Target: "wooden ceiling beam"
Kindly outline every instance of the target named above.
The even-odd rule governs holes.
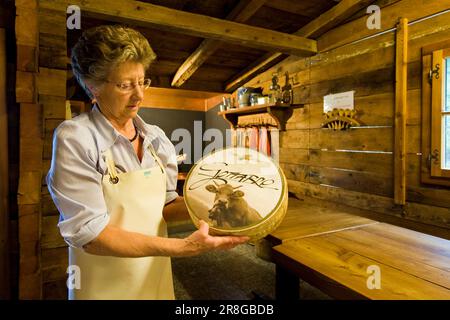
[[[199,46],[183,63],[177,71],[172,81],[171,85],[175,87],[181,87],[195,72],[221,45],[221,41],[209,39],[205,39]],[[262,7],[267,0],[241,0],[235,8],[229,13],[225,19],[241,23],[246,21]]]
[[[185,12],[134,0],[111,1],[107,0],[40,0],[40,8],[66,10],[68,5],[76,5],[80,7],[81,12],[84,16],[140,26],[154,28],[201,37],[214,39],[238,44],[243,46],[259,48],[269,51],[280,51],[295,55],[303,56],[314,55],[317,51],[316,41],[298,36],[224,20],[202,15]]]
[[[294,35],[305,37],[315,38],[323,34],[371,3],[375,0],[342,0],[333,7],[294,33]],[[275,53],[268,53],[256,62],[250,67],[246,69],[235,77],[225,85],[225,92],[231,92],[249,80],[270,67],[284,59],[282,52],[277,52]]]

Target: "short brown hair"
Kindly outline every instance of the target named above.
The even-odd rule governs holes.
[[[71,56],[72,69],[74,74],[78,81],[90,98],[94,97],[86,85],[86,80],[96,84],[100,84],[106,80],[111,70],[121,63],[130,61],[141,63],[146,71],[151,63],[156,59],[156,55],[152,49],[147,39],[139,32],[129,27],[118,25],[103,25],[86,30],[72,49]]]

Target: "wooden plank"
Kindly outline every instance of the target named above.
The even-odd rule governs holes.
[[[65,105],[66,98],[65,97],[49,95],[39,95],[39,102],[42,106],[43,118],[46,119],[64,119],[66,110]]]
[[[40,4],[38,13],[39,15],[39,32],[41,37],[43,33],[44,34],[49,35],[56,35],[61,37],[65,39],[67,35],[67,31],[66,22],[67,17],[66,8],[57,10],[56,8],[46,8],[41,5]]]
[[[349,239],[354,239],[354,234],[363,235],[357,243],[361,246],[360,250],[366,250],[370,251],[369,255],[374,254],[373,249],[376,249],[382,256],[382,260],[392,262],[391,266],[405,271],[418,277],[423,277],[429,281],[450,289],[450,277],[444,276],[446,272],[450,272],[449,268],[450,262],[450,248],[448,240],[443,239],[385,223],[375,224],[360,229],[356,232],[345,232],[336,234],[336,238]],[[391,256],[390,260],[387,255]],[[364,245],[367,248],[363,249]]]
[[[66,97],[66,71],[62,70],[43,68],[39,68],[39,73],[37,77],[37,87],[39,95],[50,95],[57,96]]]
[[[286,123],[286,129],[289,130],[302,129],[306,129],[311,127],[311,117],[313,117],[313,112],[315,111],[319,112],[317,107],[315,110],[312,110],[312,105],[310,104],[305,104],[303,108],[297,108],[293,110],[293,113]],[[320,113],[320,115],[315,117],[323,117],[323,113]]]
[[[407,137],[406,133],[407,103],[407,89],[408,33],[408,20],[404,18],[401,18],[397,26],[396,49],[396,78],[395,96],[394,139],[394,200],[396,204],[404,205],[406,201],[406,145]]]
[[[307,164],[319,167],[339,168],[343,169],[359,171],[376,172],[392,171],[392,153],[376,153],[358,152],[336,151],[330,151],[314,149],[282,148],[280,150],[280,163],[289,163],[294,165],[301,164]]]
[[[309,182],[315,184],[320,184],[332,186],[360,192],[384,196],[393,196],[393,191],[392,179],[393,172],[385,169],[381,172],[369,172],[349,170],[345,169],[311,166],[309,173]]]
[[[39,212],[40,208],[38,204],[28,204],[24,205],[19,205],[18,208],[18,213],[19,217],[27,215],[38,215],[40,211]]]
[[[284,132],[280,132],[280,148],[298,148],[325,149],[330,151],[343,150],[364,151],[393,152],[393,129],[390,127],[366,128],[362,127],[344,131],[336,131],[328,129],[295,130],[291,130]],[[407,133],[409,136],[407,147],[407,153],[419,153],[420,131],[419,126],[407,126]]]
[[[198,69],[221,45],[220,41],[208,39],[204,39],[199,46],[182,64],[178,69],[172,81],[171,85],[177,87],[182,86]],[[262,7],[267,0],[252,0],[250,1],[240,1],[236,7],[229,13],[225,19],[240,22],[244,22],[252,16],[258,9]]]
[[[438,270],[431,268],[439,262],[439,258],[428,262],[432,267],[420,263],[421,257],[414,256],[412,263],[419,269],[412,274],[407,272],[413,270],[399,257],[391,253],[390,249],[402,248],[402,243],[397,242],[389,243],[387,251],[372,249],[377,246],[376,238],[368,238],[370,246],[359,246],[358,241],[369,234],[364,233],[365,228],[376,228],[380,229],[386,225],[376,224],[370,226],[313,237],[305,238],[287,242],[275,248],[275,255],[277,263],[282,260],[284,264],[288,264],[299,273],[305,273],[308,269],[319,273],[329,280],[342,285],[357,295],[371,299],[450,299],[450,290],[440,284],[433,282],[442,277],[448,277],[449,271]],[[381,271],[381,288],[372,291],[367,285],[368,276],[367,269],[371,264],[379,267]],[[422,237],[427,238],[426,234],[416,234],[416,239],[409,241],[416,246],[420,246]],[[344,235],[352,241],[340,241],[339,235]],[[342,298],[338,292],[334,292],[334,297]],[[436,255],[442,256],[446,255],[445,251]],[[327,287],[320,287],[327,293]],[[406,228],[401,232],[410,232]],[[426,273],[433,272],[432,276]],[[389,233],[383,229],[384,233]],[[446,245],[448,249],[448,240]]]
[[[20,172],[27,172],[35,170],[41,170],[42,164],[43,142],[42,138],[36,138],[38,139],[26,138],[21,140],[20,149],[20,156],[24,158],[20,163]]]
[[[281,148],[280,166],[288,179],[305,182],[330,185],[351,190],[369,192],[375,194],[391,196],[392,192],[393,164],[393,153],[378,153],[334,151]],[[420,156],[415,154],[407,154],[407,180],[408,184],[407,195],[408,201],[438,205],[442,207],[450,207],[450,192],[446,190],[423,188],[420,183],[419,175],[420,163]]]
[[[43,152],[42,157],[43,161],[49,161],[53,158],[52,157],[53,137],[50,135],[46,135],[43,142]]]
[[[222,82],[218,81],[208,81],[198,80],[194,77],[189,80],[183,87],[183,89],[190,90],[206,91],[215,92],[223,92],[223,86]],[[150,76],[152,80],[152,87],[165,88],[170,88],[171,76],[167,75],[155,75],[150,72]]]
[[[382,13],[382,18],[381,29],[367,29],[367,15],[337,28],[335,28],[318,38],[318,46],[319,52],[326,51],[348,44],[356,40],[383,32],[394,27],[398,20],[398,14],[401,13],[402,17],[406,18],[410,21],[413,22],[418,19],[447,10],[450,6],[450,0],[423,2],[419,6],[415,0],[403,0],[383,8]]]
[[[274,245],[293,240],[303,238],[316,236],[321,234],[325,234],[372,224],[377,222],[373,220],[360,216],[360,210],[358,209],[328,201],[320,201],[310,198],[305,198],[302,202],[294,198],[289,198],[288,210],[285,217],[279,227],[268,235],[267,239]]]
[[[367,39],[334,49],[330,51],[321,53],[314,57],[314,64],[311,69],[311,78],[320,81],[328,79],[343,77],[343,75],[372,70],[393,65],[395,61],[395,33],[393,31],[376,37]],[[408,27],[409,38],[408,63],[416,62],[421,60],[421,48],[425,45],[438,41],[446,37],[450,28],[449,16],[450,12],[449,13],[426,20]],[[353,68],[348,68],[349,64]]]
[[[54,248],[65,247],[68,246],[60,234],[59,230],[57,226],[59,218],[59,216],[43,216],[42,219],[41,243],[41,248]]]
[[[353,14],[373,1],[374,0],[343,0],[327,11],[306,25],[296,32],[294,34],[302,37],[315,38],[334,27]],[[235,89],[270,66],[281,61],[284,57],[281,52],[267,53],[255,63],[253,67],[243,71],[237,75],[229,82],[225,86],[225,90],[229,92]]]
[[[47,282],[43,284],[43,299],[46,300],[67,300],[68,298],[68,291],[67,286],[65,278],[64,280],[59,280],[55,281]]]
[[[17,70],[22,71],[36,73],[38,70],[38,48],[34,46],[24,45],[17,45]]]
[[[67,275],[66,271],[68,266],[68,247],[60,247],[62,248],[44,249],[42,251],[42,279],[44,284],[51,281],[62,280],[67,280]]]
[[[309,157],[310,150],[306,149],[298,148],[280,148],[280,153],[279,162],[281,163],[292,164],[296,164],[309,163],[310,155]]]
[[[311,75],[320,81],[341,78],[346,75],[354,75],[360,72],[366,72],[384,65],[392,70],[391,66],[394,62],[394,51],[395,39],[394,32],[389,32],[379,36],[366,39],[344,46],[339,47],[327,52],[322,52],[316,55],[311,61]],[[409,27],[410,40],[409,45],[410,47],[408,61],[411,62],[421,61],[421,48],[425,45],[431,44],[445,38],[450,28],[449,12],[414,24]],[[306,65],[310,66],[309,58],[297,59],[290,57],[281,64],[277,65],[250,81],[248,85],[253,86],[257,85],[267,87],[270,85],[272,74],[277,71],[281,73],[288,71],[294,80],[297,76],[297,73],[304,69],[302,66]],[[310,83],[304,79],[300,79],[300,84]],[[348,68],[347,65],[352,65],[352,68]],[[380,71],[381,74],[386,71]]]
[[[315,41],[306,38],[242,24],[210,17],[172,9],[147,3],[129,0],[118,2],[113,5],[108,1],[104,0],[99,1],[83,0],[68,1],[62,0],[41,0],[40,7],[48,9],[53,8],[61,10],[67,8],[67,4],[78,5],[86,16],[101,18],[146,27],[154,27],[175,32],[230,42],[245,46],[260,48],[266,50],[279,50],[283,52],[299,55],[311,55],[316,52]]]
[[[205,112],[205,99],[193,98],[183,97],[179,96],[157,95],[145,92],[144,99],[140,105],[144,108],[149,108],[172,109],[184,110],[197,111]]]
[[[46,137],[52,138],[54,133],[54,130],[65,120],[63,119],[46,119],[45,122],[44,129],[44,133]]]
[[[448,201],[442,200],[433,202],[433,196],[438,195],[431,192],[422,192],[427,191],[426,189],[416,188],[410,188],[414,191],[419,191],[409,193],[409,195],[416,194],[420,194],[424,195],[421,201],[412,197],[407,199],[409,202],[406,203],[406,208],[403,216],[407,219],[418,221],[431,225],[437,226],[445,228],[450,229],[450,210],[448,206]],[[444,238],[449,238],[450,234],[447,230],[447,235],[436,235]],[[447,206],[445,207],[436,206],[441,204]],[[444,195],[448,195],[448,191],[442,194]],[[424,203],[428,203],[432,205],[421,204]],[[421,203],[416,203],[420,201]]]
[[[51,162],[51,160],[43,160],[42,163],[42,191],[43,193],[46,189],[47,191],[47,183],[45,179],[49,170],[50,170]]]
[[[39,171],[42,167],[42,154],[43,150],[42,129],[42,123],[41,108],[39,104],[33,104],[21,103],[20,106],[20,159],[20,172]]]
[[[331,93],[342,92],[353,90],[355,91],[355,97],[368,96],[370,95],[394,92],[394,84],[393,80],[395,76],[395,69],[391,67],[349,75],[342,78],[316,83],[312,83],[309,87],[309,92],[305,90],[305,94],[297,90],[302,87],[294,88],[294,102],[299,103],[318,103],[323,101],[323,96]],[[419,89],[421,81],[421,62],[413,62],[408,64],[408,90]]]
[[[18,193],[18,204],[38,204],[40,201],[41,177],[41,171],[25,171],[21,173],[19,180]]]
[[[38,272],[33,274],[19,275],[19,300],[38,300],[42,299],[42,291],[41,274],[42,273]]]
[[[24,139],[29,138],[33,139],[42,137],[42,118],[41,113],[42,108],[39,104],[35,104],[21,103],[20,106],[20,121],[21,119],[20,128],[20,138]]]
[[[34,214],[23,215],[19,216],[19,243],[30,241],[39,241],[40,237],[40,215],[39,211]]]
[[[58,209],[56,207],[50,194],[49,193],[47,186],[43,186],[42,188],[41,199],[41,212],[42,216],[46,216],[59,215]]]
[[[310,79],[311,83],[321,82],[327,80],[338,79],[348,75],[361,73],[380,69],[389,68],[393,66],[395,59],[395,48],[391,46],[378,48],[380,49],[367,52],[361,51],[357,54],[344,56],[331,54],[322,56],[314,57],[314,65],[311,66],[310,71]]]
[[[43,149],[43,153],[42,157],[43,161],[50,160],[52,159],[53,136],[54,130],[66,119],[51,119],[51,118],[45,120],[44,132]]]
[[[39,241],[26,241],[22,239],[19,250],[20,254],[19,259],[19,299],[41,299],[42,293],[41,275],[40,266],[40,250]]]
[[[311,173],[310,172],[310,166],[306,165],[297,164],[293,165],[294,164],[279,163],[280,168],[282,169],[287,179],[290,179],[298,181],[309,182]]]
[[[34,73],[28,72],[16,71],[16,103],[35,103],[37,98],[36,82]]]
[[[448,208],[442,208],[407,202],[403,209],[394,205],[393,199],[386,197],[365,193],[347,190],[340,188],[322,185],[316,185],[292,180],[288,180],[288,185],[290,192],[301,198],[310,197],[332,201],[338,203],[344,203],[350,206],[366,210],[369,210],[365,216],[369,218],[404,227],[433,235],[450,240],[450,236],[448,223],[450,214]]]
[[[39,36],[39,40],[40,44],[39,51],[39,66],[52,69],[59,69],[66,70],[69,60],[67,56],[67,41],[65,36],[49,34],[40,32]],[[64,28],[58,27],[61,29],[66,29]]]
[[[18,6],[20,7],[16,7],[15,29],[16,43],[18,45],[25,45],[34,47],[38,47],[38,13],[36,8],[28,8]]]
[[[296,32],[295,34],[315,39],[326,32],[326,31],[331,30],[358,11],[363,8],[366,8],[374,0],[342,0],[337,4],[306,25]]]
[[[17,7],[24,8],[35,9],[38,7],[37,2],[39,0],[15,0],[15,6]]]

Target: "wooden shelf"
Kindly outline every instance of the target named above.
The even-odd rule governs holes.
[[[218,115],[222,115],[226,121],[230,124],[232,128],[236,128],[238,121],[238,117],[244,115],[263,113],[268,113],[275,121],[279,130],[284,131],[287,120],[292,116],[293,110],[295,108],[301,108],[305,105],[301,104],[265,104],[261,105],[257,105],[247,107],[235,108],[226,111],[218,112]]]

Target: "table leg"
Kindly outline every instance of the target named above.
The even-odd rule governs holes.
[[[276,300],[299,300],[299,278],[295,274],[288,270],[277,264],[276,267]]]

